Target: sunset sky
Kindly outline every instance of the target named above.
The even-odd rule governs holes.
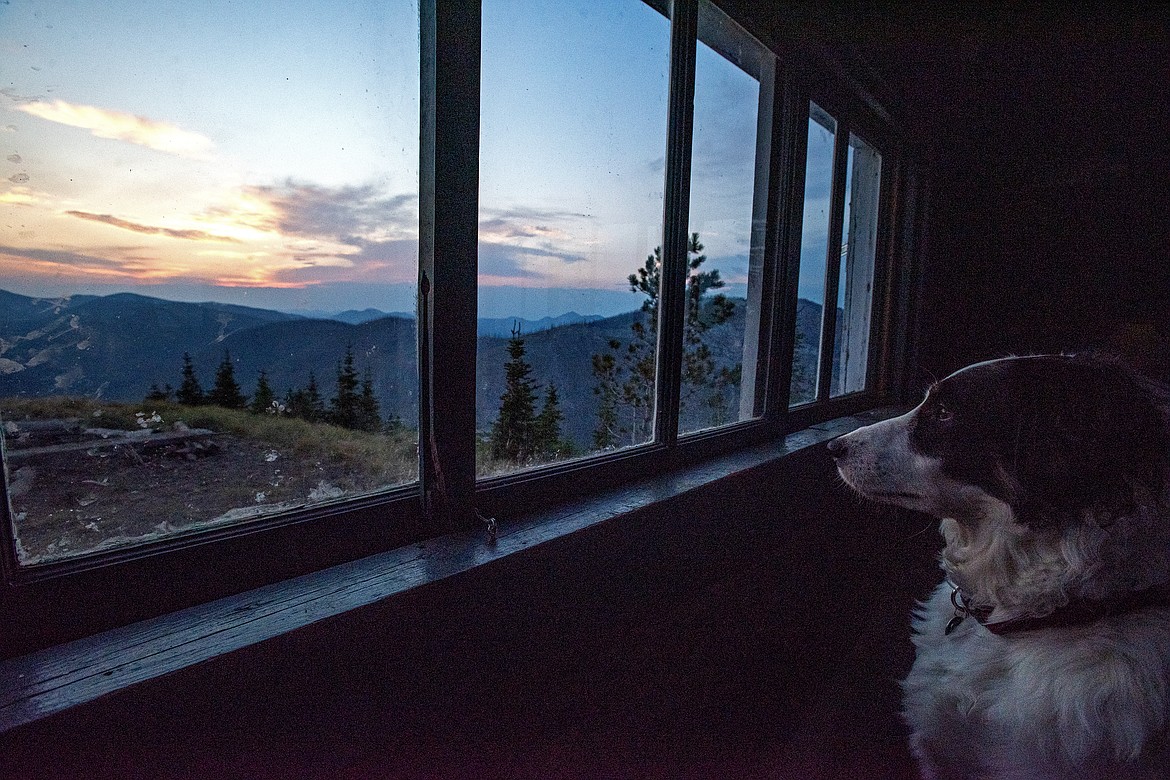
[[[35,296],[132,291],[178,300],[218,300],[286,311],[413,310],[418,231],[418,10],[416,2],[178,2],[37,2],[10,0],[0,13],[0,288]],[[623,280],[660,241],[668,42],[668,20],[636,0],[572,0],[554,3],[484,0],[480,263],[481,316],[540,316],[568,311],[609,314],[637,307]],[[758,84],[703,45],[699,49],[691,229],[701,231],[711,266],[720,268],[732,293],[744,294]]]

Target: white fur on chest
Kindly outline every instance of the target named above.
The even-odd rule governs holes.
[[[1170,610],[1151,609],[1080,627],[1042,630],[997,637],[969,617],[948,636],[944,628],[953,615],[950,586],[944,582],[922,606],[915,620],[916,661],[903,686],[905,717],[912,730],[912,745],[928,778],[1066,779],[1163,777],[1166,755],[1164,728],[1169,704],[1167,682],[1170,677]]]

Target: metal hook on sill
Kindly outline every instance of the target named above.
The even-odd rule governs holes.
[[[498,538],[498,521],[493,517],[486,517],[476,508],[475,513],[478,520],[483,523],[487,534],[487,544],[494,545]]]

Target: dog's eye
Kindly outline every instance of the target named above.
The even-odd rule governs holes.
[[[948,423],[954,419],[954,414],[939,401],[935,400],[928,404],[924,410],[925,416],[932,421],[938,423]]]

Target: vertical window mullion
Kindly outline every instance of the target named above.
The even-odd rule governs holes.
[[[420,260],[418,298],[421,481],[427,516],[427,536],[469,526],[474,522],[475,446],[475,391],[478,229],[480,63],[481,3],[477,0],[421,0]]]
[[[774,223],[774,199],[776,172],[773,163],[773,132],[776,101],[776,65],[774,57],[768,57],[763,65],[758,105],[752,225],[749,253],[746,317],[744,332],[744,355],[742,367],[740,418],[746,419],[763,414],[767,382],[767,337],[772,311],[768,304],[775,298],[775,263],[774,242],[769,240]]]
[[[822,320],[819,374],[817,385],[817,401],[827,401],[831,389],[832,367],[835,341],[838,289],[840,281],[840,261],[843,221],[849,140],[849,127],[843,122],[839,121],[836,129],[833,166],[832,193],[830,203],[829,226]]]
[[[796,335],[801,260],[807,145],[810,100],[804,90],[798,88],[790,74],[776,88],[783,91],[780,115],[774,120],[774,132],[779,132],[780,148],[776,153],[783,181],[780,187],[776,239],[778,261],[781,265],[780,315],[776,317],[773,328],[773,343],[777,345],[773,358],[776,363],[775,377],[770,377],[769,396],[769,418],[776,419],[787,414],[790,403]]]
[[[671,44],[662,254],[658,295],[658,344],[656,370],[655,440],[669,446],[677,441],[678,427],[689,233],[690,176],[693,128],[695,66],[698,19],[698,0],[674,0],[671,4]]]
[[[788,384],[791,366],[791,345],[781,323],[786,320],[789,282],[787,256],[781,230],[789,221],[785,213],[789,200],[785,194],[792,185],[794,157],[792,153],[788,94],[778,61],[773,57],[768,60],[761,83],[759,123],[757,137],[757,181],[750,274],[757,273],[757,256],[760,276],[760,326],[754,330],[759,340],[754,370],[753,416],[764,416],[777,421],[787,412]],[[744,360],[744,387],[748,381],[748,361]]]

